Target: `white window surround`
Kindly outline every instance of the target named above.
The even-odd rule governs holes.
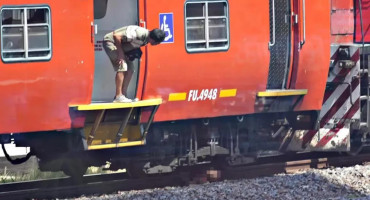
[[[52,55],[51,28],[51,14],[49,6],[28,6],[13,6],[15,7],[7,6],[1,8],[1,19],[0,23],[1,35],[1,55],[2,61],[6,63],[11,62],[18,62],[41,61],[50,60]]]
[[[229,16],[228,1],[226,0],[195,1],[188,0],[185,4],[185,40],[186,50],[191,53],[194,52],[225,51],[228,50],[230,44],[229,23]]]

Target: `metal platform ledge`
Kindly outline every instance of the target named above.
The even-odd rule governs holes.
[[[88,150],[92,150],[107,149],[123,147],[140,146],[145,144],[145,141],[130,141],[132,142],[128,142],[113,144],[108,144],[96,145],[92,145],[88,147]]]
[[[307,94],[308,90],[306,89],[302,89],[298,90],[269,90],[261,92],[258,92],[257,96],[260,97],[274,97],[291,96],[302,96]]]
[[[127,103],[114,103],[110,102],[104,103],[95,103],[80,105],[70,105],[71,108],[75,108],[80,111],[102,110],[117,109],[128,108],[141,107],[154,106],[162,104],[162,99],[151,99],[147,100],[144,100],[135,102]]]

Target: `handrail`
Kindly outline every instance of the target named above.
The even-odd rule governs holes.
[[[146,28],[147,28],[146,25],[146,21],[141,19],[140,20],[140,24],[144,25],[141,27]]]
[[[275,32],[275,0],[272,0],[272,4],[273,20],[273,40],[272,44],[270,40],[269,44],[269,49],[275,45],[275,35],[276,37]]]
[[[305,0],[302,0],[303,14],[303,41],[300,41],[300,44],[301,50],[306,41],[306,22],[305,7]]]

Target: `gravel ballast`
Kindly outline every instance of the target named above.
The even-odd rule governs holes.
[[[97,197],[92,196],[76,198],[80,200],[94,199],[98,200],[103,199],[134,199],[138,200],[151,199],[191,200],[198,199],[291,199],[370,199],[370,164],[366,165],[360,165],[344,168],[320,169],[312,169],[305,171],[297,172],[293,174],[279,174],[272,177],[267,177],[252,179],[235,180],[210,183],[199,185],[193,185],[186,187],[170,187],[158,189],[151,189],[136,191],[123,191],[116,194],[104,195]]]

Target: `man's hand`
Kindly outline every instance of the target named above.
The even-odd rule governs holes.
[[[124,65],[122,64],[126,63],[124,59],[117,59],[116,64],[119,65]]]

